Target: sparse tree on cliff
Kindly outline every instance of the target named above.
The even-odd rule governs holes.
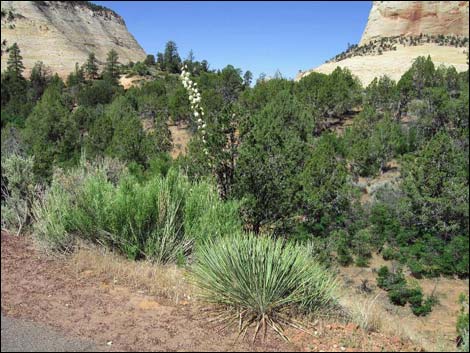
[[[21,55],[20,50],[16,42],[9,49],[9,57],[7,63],[7,72],[14,78],[22,78],[22,74],[24,70],[24,66],[22,60],[23,59]]]
[[[98,69],[97,60],[95,55],[93,52],[89,54],[88,59],[85,65],[85,70],[87,78],[93,80],[97,78],[98,76]]]
[[[104,77],[111,80],[111,81],[115,82],[119,79],[120,69],[119,71],[118,53],[113,49],[111,49],[108,53],[106,62],[106,66],[104,72]]]

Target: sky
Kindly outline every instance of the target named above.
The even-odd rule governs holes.
[[[294,78],[299,71],[314,68],[347,48],[348,43],[354,44],[359,42],[367,21],[368,15],[372,5],[372,1],[320,1],[316,2],[292,1],[267,2],[259,1],[200,1],[92,1],[112,9],[123,17],[129,30],[147,53],[152,55],[164,51],[165,42],[172,40],[176,42],[180,56],[184,59],[192,48],[196,60],[208,60],[211,69],[220,69],[230,64],[245,71],[250,69],[255,79],[262,73],[272,77],[278,69],[283,77]]]

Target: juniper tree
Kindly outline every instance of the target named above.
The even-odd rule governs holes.
[[[150,66],[156,65],[155,64],[155,56],[152,54],[148,54],[146,57],[145,61],[144,59],[144,64]]]

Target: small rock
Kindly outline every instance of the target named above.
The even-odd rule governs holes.
[[[358,329],[359,327],[358,325],[353,323],[350,323],[346,325],[345,328],[346,331],[352,332]]]
[[[111,346],[113,342],[112,341],[108,341],[106,344],[109,346]]]

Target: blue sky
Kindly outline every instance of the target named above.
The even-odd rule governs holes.
[[[155,54],[159,51],[163,51],[165,43],[170,39],[176,42],[180,56],[184,59],[191,48],[197,60],[207,59],[211,68],[218,69],[230,64],[245,71],[250,70],[256,79],[262,72],[270,76],[279,70],[284,77],[294,78],[299,69],[304,70],[317,66],[345,49],[348,43],[358,43],[365,27],[372,2],[368,1],[356,2],[352,1],[336,2],[321,1],[317,2],[264,2],[260,1],[232,2],[183,2],[170,1],[166,2],[138,1],[93,1],[93,2],[113,9],[123,17],[129,30],[148,54]]]

